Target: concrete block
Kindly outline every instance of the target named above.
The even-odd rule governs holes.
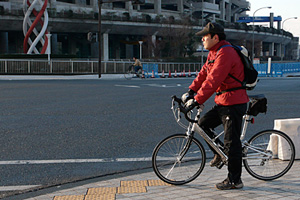
[[[278,119],[274,120],[274,129],[277,130],[281,131],[285,133],[290,137],[294,144],[295,148],[295,157],[296,159],[300,159],[300,118],[293,118],[289,119]],[[286,154],[285,156],[286,152],[284,150],[284,146],[287,144],[284,144],[282,140],[279,137],[278,140],[278,157],[281,159],[285,160]]]

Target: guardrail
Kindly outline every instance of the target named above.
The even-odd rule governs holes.
[[[98,74],[98,61],[94,61],[70,60],[50,60],[50,63],[48,60],[44,60],[6,59],[0,59],[0,74]],[[254,66],[258,72],[260,77],[267,76],[283,76],[284,74],[295,73],[300,73],[300,62],[295,63],[272,63],[270,69],[268,69],[268,64],[255,64]],[[201,62],[196,63],[160,62],[143,62],[144,65],[147,66],[155,64],[155,72],[160,74],[163,70],[166,73],[171,72],[175,72],[175,70],[179,73],[185,71],[186,73],[190,71],[192,72],[199,71],[201,67]],[[101,73],[108,74],[119,74],[124,73],[127,69],[133,62],[127,61],[102,61],[101,66]],[[152,73],[149,70],[148,73]]]
[[[98,73],[98,61],[90,61],[68,60],[50,60],[50,62],[47,60],[43,60],[7,59],[0,59],[0,73],[3,74],[85,74],[89,74]],[[199,63],[179,63],[171,62],[167,63],[163,62],[142,62],[146,65],[150,64],[154,64],[158,65],[157,71],[162,73],[163,69],[165,72],[178,70],[176,72],[187,71],[194,71],[199,70],[201,67],[200,61]],[[101,61],[101,73],[113,74],[124,73],[127,69],[134,62],[126,61]]]

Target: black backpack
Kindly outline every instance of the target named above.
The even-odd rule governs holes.
[[[253,90],[255,87],[258,81],[258,73],[254,67],[250,58],[243,53],[244,50],[248,50],[243,47],[231,44],[232,45],[224,45],[219,48],[216,55],[217,58],[218,53],[221,48],[227,47],[231,47],[235,49],[241,59],[242,62],[244,66],[244,79],[245,80],[241,81],[235,77],[233,75],[229,74],[230,77],[241,83],[241,87],[233,88],[228,89],[224,91],[218,92],[217,95],[230,91],[232,91],[240,89]]]

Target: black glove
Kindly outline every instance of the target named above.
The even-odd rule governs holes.
[[[194,107],[199,106],[201,105],[194,99],[191,99],[189,100],[184,104],[186,105],[184,105],[187,110],[187,111],[191,111]]]
[[[189,89],[188,92],[183,94],[181,98],[182,102],[185,103],[189,100],[192,99],[194,99],[194,96],[195,92],[193,90]]]

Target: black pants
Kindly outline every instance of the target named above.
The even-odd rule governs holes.
[[[237,183],[241,177],[242,167],[242,147],[240,139],[243,115],[245,114],[247,107],[247,103],[229,106],[222,106],[216,105],[201,118],[199,122],[200,127],[204,129],[210,137],[213,137],[213,133],[208,129],[213,129],[218,126],[223,124],[224,128],[224,152],[228,157],[228,177],[231,182]],[[212,147],[210,147],[214,153],[216,152]]]

